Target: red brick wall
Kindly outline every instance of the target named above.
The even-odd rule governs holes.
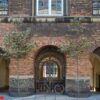
[[[92,0],[69,0],[70,4],[70,10],[69,13],[70,11],[70,16],[91,16],[92,14]]]
[[[16,74],[21,75],[33,75],[34,71],[34,67],[33,63],[34,59],[33,61],[32,57],[29,57],[25,58],[19,59],[19,61],[16,59],[10,59],[10,63],[9,70],[10,75],[18,75]]]
[[[9,0],[9,15],[12,16],[30,16],[32,12],[32,1],[30,0]]]
[[[15,24],[7,23],[0,23],[0,44],[2,49],[4,47],[3,42],[3,37],[5,33],[13,31],[19,31],[26,30],[26,28],[30,27],[32,35],[31,42],[35,42],[34,41],[38,44],[38,47],[32,50],[29,55],[25,58],[19,60],[19,74],[24,75],[32,75],[34,72],[34,59],[36,54],[41,47],[48,45],[53,45],[58,47],[63,44],[64,39],[65,35],[71,34],[66,32],[69,26],[69,24],[65,23],[60,23],[62,24],[56,23],[43,23],[31,24],[33,23],[28,24],[24,24],[16,26]],[[89,58],[84,58],[84,55],[79,61],[79,72],[80,76],[87,76],[91,74],[91,69],[92,65],[90,63]],[[66,54],[66,58],[67,62],[66,69],[67,75],[71,76],[75,75],[77,70],[76,61],[75,59],[68,58]],[[87,28],[90,28],[90,33],[88,32],[86,32],[86,36],[88,33],[88,36],[91,32],[92,30],[92,35],[97,39],[99,40],[100,38],[98,38],[100,27],[100,25],[97,23],[91,23],[89,24],[85,24]],[[15,75],[17,70],[16,63],[18,62],[14,59],[11,59],[9,68],[10,74],[11,75]],[[98,44],[98,48],[100,45],[100,44]],[[75,35],[74,32],[73,35]],[[75,37],[77,38],[76,35]]]
[[[78,75],[82,77],[82,76],[86,76],[84,77],[92,75],[91,74],[92,69],[92,65],[91,64],[88,56],[86,57],[82,56],[84,57],[79,58],[78,62],[78,66],[77,63],[77,59],[73,58],[67,58],[67,67],[66,72],[68,73],[65,73],[69,76],[76,76],[77,74],[77,68],[78,70]]]
[[[32,0],[9,0],[9,15],[12,16],[31,16],[32,14],[32,9],[34,13],[34,9],[35,11],[36,9],[35,7],[33,10],[32,5],[34,6],[34,4],[32,4]],[[68,8],[68,12],[70,16],[91,16],[92,14],[92,0],[69,0]],[[67,7],[64,7],[64,9],[67,9]]]

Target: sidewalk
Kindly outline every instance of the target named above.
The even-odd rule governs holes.
[[[48,95],[44,94],[38,95],[34,95],[26,97],[11,97],[6,93],[0,93],[0,96],[4,96],[4,100],[100,100],[100,94],[95,94],[89,97],[85,98],[75,98],[69,97],[65,95]]]

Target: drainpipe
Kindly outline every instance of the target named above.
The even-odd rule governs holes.
[[[93,65],[93,91],[96,92],[95,83],[95,58],[94,56]]]
[[[93,67],[93,89],[94,93],[95,91],[94,79],[95,75],[94,77],[94,65]]]

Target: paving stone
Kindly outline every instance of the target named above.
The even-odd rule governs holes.
[[[0,96],[4,96],[5,99],[3,100],[100,100],[100,94],[93,94],[92,96],[85,98],[77,98],[69,97],[66,95],[51,95],[47,94],[46,96],[46,94],[34,95],[26,97],[11,97],[6,93],[0,93]]]

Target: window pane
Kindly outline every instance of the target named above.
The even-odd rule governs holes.
[[[98,15],[98,10],[96,9],[94,9],[93,12],[94,15]]]
[[[93,7],[99,7],[99,6],[98,2],[94,2],[93,5]]]
[[[0,0],[0,15],[7,15],[8,9],[8,0]]]
[[[52,0],[52,4],[51,2],[52,8],[51,6],[52,10],[52,14],[61,14],[62,13],[62,9],[61,4],[62,6],[62,0]]]
[[[46,62],[43,66],[43,77],[57,77],[58,73],[58,69],[56,68],[58,68],[57,64],[51,61],[52,62]]]
[[[100,9],[99,11],[100,7],[100,0],[93,0],[93,15],[100,15]]]
[[[48,0],[39,0],[38,5],[39,8],[37,9],[39,10],[38,13],[41,14],[48,14],[48,3],[49,5]]]
[[[100,14],[100,7],[99,9],[99,16]]]

